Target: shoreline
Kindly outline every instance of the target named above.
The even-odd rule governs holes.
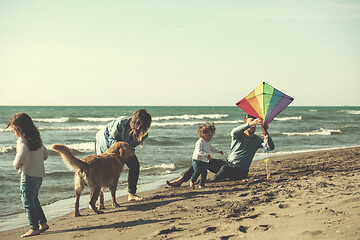
[[[73,213],[74,209],[73,207],[75,199],[75,197],[71,198],[63,199],[47,205],[42,205],[42,207],[49,222],[50,221],[65,216],[65,215]],[[7,215],[0,218],[0,233],[12,230],[21,227],[28,226],[28,222],[26,213],[24,212]],[[165,187],[165,181],[168,180],[168,177],[175,177],[179,175],[182,171],[175,171],[177,172],[167,175],[166,176],[166,180],[162,181],[162,183],[157,183],[155,182],[142,184],[141,186],[138,186],[138,194],[142,194],[150,191],[154,191],[163,187]],[[89,195],[84,191],[80,199],[80,209],[85,209],[88,207]],[[127,187],[122,189],[118,189],[116,193],[117,199],[120,199],[127,196]],[[105,204],[110,203],[111,195],[107,189],[104,193]],[[161,178],[159,179],[165,179],[165,177]]]
[[[73,208],[74,198],[70,198],[66,199],[63,199],[47,205],[42,205],[47,218],[50,221],[61,217],[73,212]],[[0,233],[6,231],[12,230],[20,227],[27,226],[28,222],[27,217],[25,211],[20,213],[10,214],[6,216],[1,217],[0,222]],[[143,194],[149,191],[159,190],[167,186],[164,181],[174,179],[180,176],[182,172],[188,168],[182,168],[184,169],[179,169],[173,173],[168,175],[163,175],[167,177],[159,178],[163,180],[162,183],[157,183],[153,182],[144,184],[139,186],[139,193]],[[300,150],[275,153],[269,153],[270,160],[273,158],[285,156],[315,152],[320,151],[328,151],[342,149],[353,148],[360,147],[360,145],[355,146],[339,147],[318,149]],[[83,194],[80,200],[80,209],[87,208],[89,199],[88,198],[88,194]],[[252,168],[260,163],[256,161],[260,161],[266,158],[267,156],[260,152],[259,155],[254,157],[254,161],[252,165]],[[127,191],[125,187],[124,189],[117,189],[117,198],[123,197],[127,195]],[[110,193],[107,189],[104,194],[105,199],[111,199]],[[213,173],[209,172],[210,176]],[[107,200],[108,203],[111,200]],[[4,221],[7,224],[3,224]]]
[[[352,147],[310,151],[277,156],[271,156],[270,163],[271,180],[267,182],[264,166],[257,166],[253,164],[249,174],[249,182],[230,181],[218,183],[207,183],[208,188],[192,190],[184,184],[179,188],[169,188],[163,184],[157,189],[141,192],[142,196],[147,199],[142,202],[127,202],[127,196],[118,197],[119,208],[112,208],[107,200],[105,214],[95,215],[90,209],[82,209],[83,217],[73,218],[71,213],[66,214],[49,221],[50,230],[36,237],[43,239],[50,237],[54,240],[75,237],[86,237],[90,239],[99,237],[107,231],[106,235],[108,239],[115,239],[120,236],[137,239],[160,239],[166,236],[173,238],[195,238],[203,233],[205,240],[207,235],[213,239],[221,235],[236,239],[240,235],[266,238],[270,236],[280,239],[287,239],[277,235],[290,228],[296,234],[302,234],[302,239],[324,238],[339,239],[345,236],[355,239],[353,234],[360,233],[360,228],[350,222],[359,221],[360,211],[359,201],[360,171],[359,165],[360,155],[360,146]],[[28,226],[0,232],[0,239],[13,239],[27,230]],[[289,225],[293,221],[297,222],[298,226],[305,223],[307,231],[298,232],[301,230]],[[311,224],[314,219],[306,219],[315,214],[317,221],[320,215],[330,219]],[[349,205],[358,218],[340,207]],[[311,230],[321,225],[321,230]],[[255,170],[257,174],[256,178],[252,177]],[[270,224],[259,224],[263,222],[269,221]],[[351,228],[347,233],[343,228]],[[343,191],[334,191],[341,187]],[[255,222],[260,223],[253,228]],[[357,189],[353,189],[354,183]]]

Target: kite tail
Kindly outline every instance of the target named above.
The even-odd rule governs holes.
[[[268,154],[269,149],[268,142],[268,137],[266,133],[265,132],[264,127],[263,129],[264,133],[263,142],[263,146],[264,152],[266,156],[265,160],[264,160],[266,168],[267,178],[268,181],[270,177],[270,174],[268,166],[269,157]]]

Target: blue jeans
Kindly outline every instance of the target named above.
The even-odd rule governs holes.
[[[241,168],[219,159],[214,159],[207,163],[207,169],[211,172],[216,174],[214,181],[221,181],[225,179],[235,180],[239,180],[244,179],[248,177],[248,169],[243,169]],[[191,167],[185,171],[182,175],[183,179],[185,182],[189,180],[192,176],[194,172],[194,167]]]
[[[201,175],[200,180],[200,186],[205,186],[206,179],[207,175],[207,163],[205,162],[194,160],[192,160],[192,164],[193,166],[194,172],[191,179],[192,182],[195,183],[200,174]]]
[[[21,195],[21,199],[27,214],[30,226],[30,229],[35,230],[39,230],[39,223],[46,223],[47,221],[39,201],[38,196],[39,190],[43,179],[40,177],[33,177],[25,175],[21,177],[20,189]]]

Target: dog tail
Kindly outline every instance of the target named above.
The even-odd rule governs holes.
[[[82,161],[74,156],[69,148],[64,145],[60,144],[54,144],[53,146],[52,144],[52,149],[59,153],[61,155],[64,162],[67,167],[72,170],[75,170],[79,168],[83,170],[88,167],[88,163]]]

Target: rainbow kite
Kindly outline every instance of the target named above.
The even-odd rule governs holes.
[[[248,95],[237,103],[235,104],[242,109],[247,113],[255,117],[263,119],[263,125],[269,124],[274,118],[295,99],[291,97],[274,88],[268,84],[263,81],[259,86]]]
[[[264,128],[264,125],[268,124],[283,110],[295,99],[285,94],[266,83],[262,82],[259,86],[248,95],[237,103],[235,104],[242,109],[247,113],[255,117],[263,119],[262,127],[264,133],[263,144],[264,152],[266,153],[269,151],[268,142],[268,137]],[[267,179],[271,178],[270,177],[270,172],[268,166],[268,162],[269,158],[266,154],[267,158],[264,161],[266,165]]]

